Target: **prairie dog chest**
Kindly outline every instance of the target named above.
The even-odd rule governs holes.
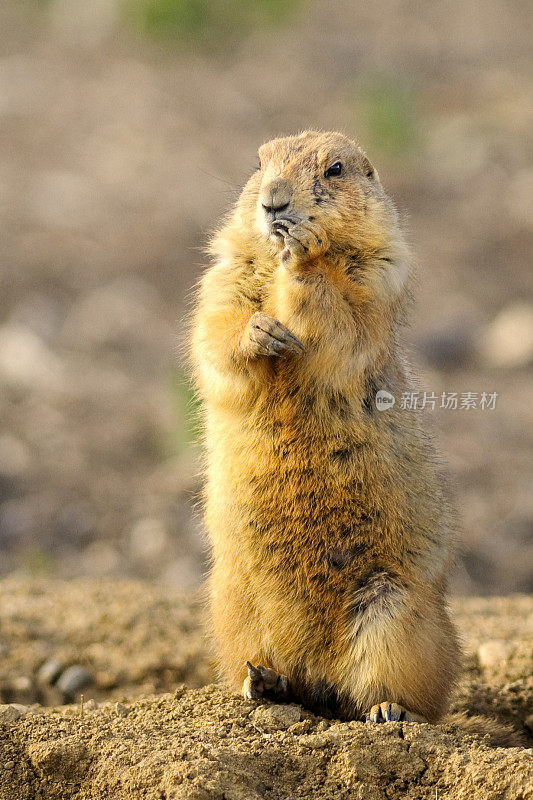
[[[293,376],[305,388],[307,378],[321,379],[325,389],[328,385],[338,386],[353,378],[361,368],[357,345],[357,316],[341,290],[325,267],[296,277],[283,267],[278,268],[264,300],[263,310],[286,326],[304,344],[305,352],[294,364]]]

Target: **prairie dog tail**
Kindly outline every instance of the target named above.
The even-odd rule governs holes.
[[[448,714],[439,721],[439,724],[451,724],[457,726],[465,732],[483,737],[488,736],[490,745],[494,747],[522,747],[526,745],[525,736],[510,724],[503,723],[493,717],[476,715],[477,716],[469,716],[463,712],[456,712],[458,713]]]

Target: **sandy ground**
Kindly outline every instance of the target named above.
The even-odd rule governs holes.
[[[523,736],[523,746],[502,749],[452,723],[436,726],[395,723],[382,726],[322,719],[295,705],[254,704],[215,686],[210,650],[202,631],[201,601],[176,593],[167,593],[143,583],[25,582],[9,579],[0,584],[0,689],[4,705],[0,706],[0,799],[5,800],[59,800],[65,798],[181,798],[231,800],[270,798],[444,798],[459,800],[527,800],[533,792],[533,677],[533,598],[524,596],[503,598],[454,600],[453,612],[465,641],[466,671],[454,701],[453,711],[490,716]],[[75,689],[68,705],[60,688],[71,667],[85,670],[85,681]],[[55,661],[58,665],[53,675],[42,666]]]
[[[213,685],[202,689],[136,701],[123,708],[107,704],[95,711],[54,712],[28,717],[0,731],[3,755],[11,765],[0,772],[0,791],[6,800],[89,798],[121,798],[143,797],[155,800],[264,800],[268,798],[357,798],[364,800],[427,798],[527,800],[533,796],[533,761],[531,752],[520,748],[492,749],[479,740],[465,735],[453,726],[408,725],[390,722],[384,729],[359,723],[332,723],[307,714],[296,706],[270,706],[259,709]]]

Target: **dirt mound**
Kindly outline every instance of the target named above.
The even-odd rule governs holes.
[[[533,758],[528,747],[492,748],[489,739],[472,736],[456,723],[436,726],[397,723],[379,726],[322,719],[295,705],[256,705],[209,683],[214,675],[209,647],[202,630],[202,604],[198,597],[164,591],[140,582],[29,582],[13,579],[0,582],[0,728],[0,800],[49,800],[75,798],[180,798],[232,800],[263,798],[454,798],[522,800],[533,797]],[[533,597],[518,596],[503,598],[456,600],[452,609],[465,641],[466,669],[453,710],[488,715],[513,726],[527,744],[533,744]],[[38,704],[63,702],[68,694],[78,702],[50,709]]]
[[[295,706],[255,705],[212,685],[196,690],[179,690],[173,695],[148,698],[126,705],[109,703],[90,712],[76,707],[23,716],[21,720],[0,728],[1,745],[4,762],[0,777],[0,796],[10,800],[86,798],[124,798],[218,800],[259,800],[263,798],[362,798],[369,800],[401,798],[522,798],[533,798],[533,761],[530,751],[521,748],[495,749],[454,727],[392,723],[382,726],[322,720]]]

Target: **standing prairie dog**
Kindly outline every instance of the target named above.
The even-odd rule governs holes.
[[[234,687],[243,685],[245,698],[294,699],[316,710],[346,719],[435,721],[443,714],[458,671],[459,655],[456,632],[447,614],[445,594],[452,553],[451,526],[432,445],[421,429],[417,413],[400,408],[401,393],[413,390],[399,335],[408,293],[410,255],[399,226],[397,213],[368,158],[355,143],[341,134],[308,131],[296,136],[273,140],[259,148],[260,165],[245,186],[231,216],[212,241],[213,264],[201,281],[195,312],[192,351],[198,388],[203,402],[208,463],[205,518],[212,545],[210,600],[221,671]],[[394,406],[378,411],[374,396],[381,389],[397,398]]]

